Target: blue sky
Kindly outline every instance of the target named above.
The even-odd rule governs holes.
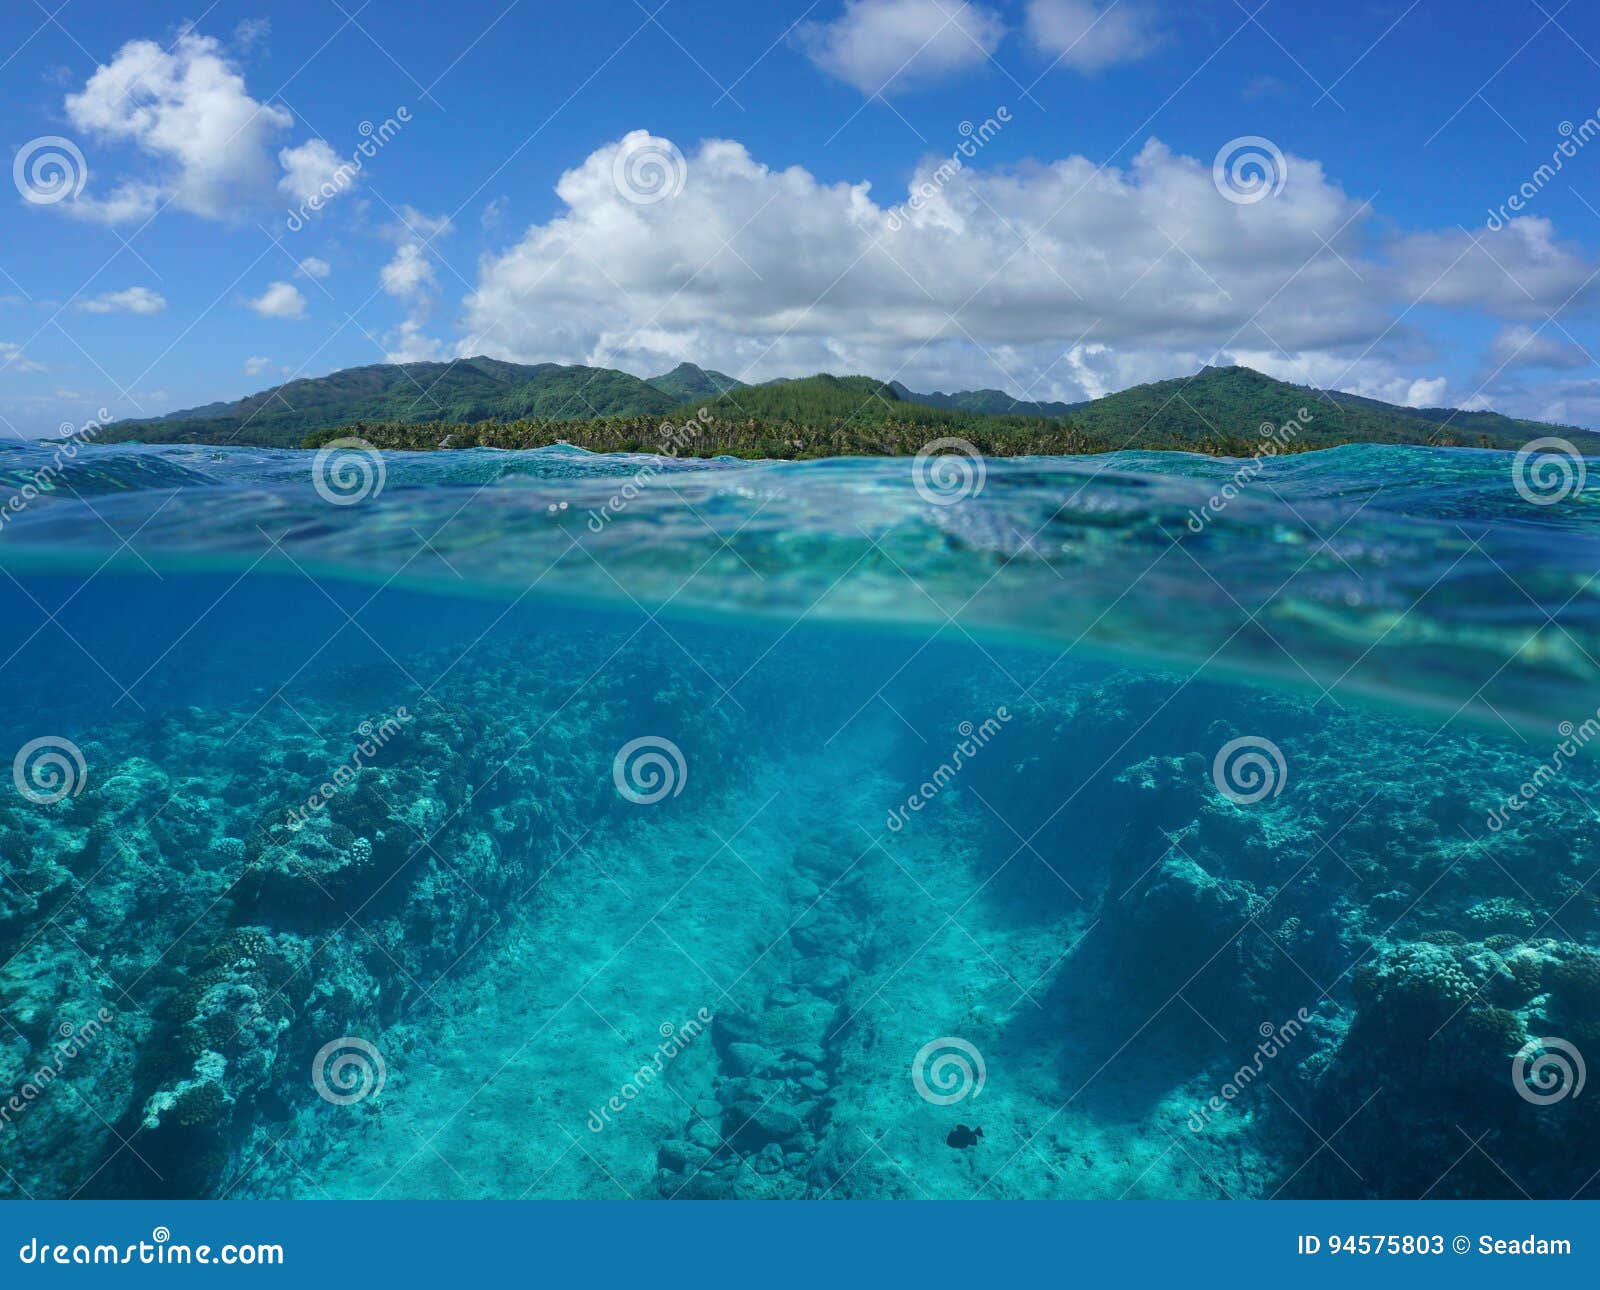
[[[685,358],[755,380],[820,370],[866,372],[921,388],[999,387],[1040,398],[1083,398],[1223,360],[1403,402],[1464,404],[1600,427],[1596,286],[1600,264],[1600,133],[1600,13],[1560,0],[1350,5],[1154,0],[819,0],[819,4],[672,0],[430,4],[348,0],[174,6],[43,0],[0,12],[0,115],[16,181],[0,204],[0,434],[43,434],[97,415],[154,415],[361,363],[470,354],[615,366],[648,376]],[[1265,191],[1225,190],[1213,163],[1239,153],[1264,159]]]

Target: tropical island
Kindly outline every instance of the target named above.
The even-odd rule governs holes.
[[[287,382],[234,402],[209,404],[154,419],[116,422],[99,435],[102,442],[190,443],[214,446],[319,447],[338,438],[357,437],[386,450],[531,449],[562,442],[597,452],[668,452],[680,455],[782,459],[913,455],[936,437],[958,437],[991,456],[1090,454],[1121,450],[1174,450],[1233,457],[1257,455],[1270,440],[1273,454],[1369,443],[1514,449],[1555,430],[1581,444],[1593,443],[1591,432],[1482,411],[1404,407],[1361,396],[1283,382],[1243,366],[1205,368],[1195,375],[1145,384],[1082,403],[1030,402],[994,390],[918,393],[895,381],[824,374],[752,385],[688,363],[648,380],[613,369],[551,364],[523,365],[481,356],[447,363],[380,364]]]

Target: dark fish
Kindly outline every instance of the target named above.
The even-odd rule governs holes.
[[[982,1136],[982,1129],[976,1127],[970,1128],[963,1124],[958,1124],[947,1136],[946,1141],[948,1146],[958,1149],[965,1149],[974,1146]]]

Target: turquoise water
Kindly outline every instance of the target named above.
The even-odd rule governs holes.
[[[87,447],[58,469],[47,449],[0,448],[0,676],[0,749],[14,773],[0,794],[1,1193],[9,1196],[448,1197],[971,1197],[1564,1196],[1593,1193],[1600,1133],[1583,1057],[1600,1049],[1599,775],[1587,746],[1600,702],[1599,527],[1590,493],[1529,501],[1507,453],[1356,446],[1242,467],[1178,454],[986,462],[980,475],[871,460],[760,464],[474,451],[330,459],[286,451]]]

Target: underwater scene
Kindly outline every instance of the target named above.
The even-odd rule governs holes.
[[[753,463],[545,450],[375,454],[333,444],[319,453],[194,447],[0,447],[0,909],[0,1194],[12,1198],[1568,1198],[1600,1191],[1600,1098],[1585,1090],[1585,1059],[1600,1051],[1600,768],[1600,512],[1563,465],[1492,451],[1355,445],[1252,464],[1180,453]]]

